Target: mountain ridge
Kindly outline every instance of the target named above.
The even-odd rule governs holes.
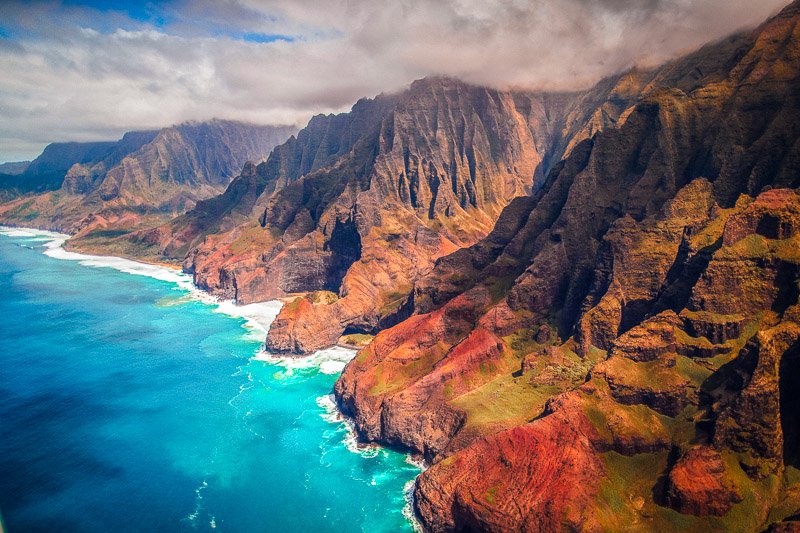
[[[269,332],[268,345],[272,350],[308,352],[335,343],[343,332],[373,333],[399,319],[413,284],[438,257],[476,241],[490,230],[503,207],[515,197],[528,195],[543,179],[544,171],[582,138],[614,123],[649,79],[649,72],[634,70],[610,79],[583,93],[502,92],[441,77],[419,80],[398,94],[360,100],[349,114],[315,117],[299,135],[277,148],[264,164],[246,168],[222,196],[200,203],[195,210],[161,227],[134,235],[136,242],[178,260],[185,256],[184,265],[199,286],[218,295],[244,303],[301,293],[311,293],[307,304],[288,306]],[[325,324],[325,330],[294,324]],[[291,310],[304,316],[288,316]],[[363,267],[369,260],[371,272]]]
[[[797,424],[795,396],[800,260],[797,255],[800,172],[800,100],[800,1],[755,30],[711,45],[663,67],[618,124],[582,141],[548,176],[538,193],[511,203],[486,239],[438,260],[429,275],[416,282],[410,318],[382,332],[348,364],[334,389],[337,401],[363,439],[421,453],[433,465],[416,480],[415,508],[427,530],[724,530],[734,528],[759,531],[791,518],[800,508],[794,478]]]
[[[4,193],[6,203],[0,206],[0,218],[5,224],[34,226],[75,234],[68,244],[98,253],[136,255],[138,250],[125,250],[109,240],[110,236],[121,236],[139,228],[157,225],[193,207],[197,201],[220,193],[247,160],[265,158],[274,147],[296,130],[288,126],[261,126],[217,119],[206,122],[187,122],[159,130],[128,132],[119,141],[96,143],[53,143],[19,175],[9,182]]]

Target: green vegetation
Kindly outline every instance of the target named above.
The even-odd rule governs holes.
[[[711,518],[712,528],[729,531],[737,529],[746,530],[759,530],[760,522],[759,511],[761,507],[760,499],[766,494],[774,494],[779,490],[780,480],[776,475],[768,473],[766,469],[761,473],[765,476],[759,481],[754,481],[741,469],[741,464],[753,464],[752,460],[744,458],[741,454],[726,451],[722,454],[726,467],[726,472],[735,485],[740,491],[743,498],[742,502],[735,505],[727,515],[717,518]],[[760,466],[767,466],[762,461]]]
[[[86,240],[93,239],[110,239],[124,235],[129,234],[131,230],[117,229],[96,229],[86,234],[81,238]]]
[[[431,370],[435,363],[441,359],[447,348],[440,340],[436,345],[432,346],[424,355],[418,358],[405,361],[403,364],[394,367],[397,373],[391,373],[385,372],[385,367],[379,364],[375,366],[375,384],[369,391],[369,395],[382,395],[397,391],[403,388],[408,382],[425,374]]]
[[[298,310],[303,300],[303,296],[295,297],[292,301],[286,303],[283,308],[283,311],[290,313],[294,312]]]
[[[536,386],[531,384],[528,377],[517,377],[507,374],[498,377],[480,387],[449,401],[453,406],[463,410],[467,413],[466,427],[508,427],[525,423],[535,418],[541,414],[548,399],[561,392],[560,388],[554,385],[544,386]]]
[[[484,284],[492,298],[493,303],[499,302],[501,300],[506,296],[516,280],[516,276],[509,276],[505,277],[490,277]]]
[[[730,314],[732,315],[715,313],[708,311],[693,311],[686,309],[681,311],[681,315],[691,320],[717,324],[725,324],[735,322],[739,322],[743,320],[743,316],[739,314]]]
[[[535,341],[535,333],[530,329],[520,329],[507,336],[503,337],[505,343],[517,357],[521,358],[530,353],[542,348],[543,346]]]
[[[367,350],[363,350],[358,353],[358,354],[355,359],[357,363],[362,364],[366,363],[366,362],[369,358],[369,351]]]
[[[698,387],[711,375],[712,371],[706,367],[699,364],[691,358],[679,355],[676,358],[676,368],[681,375],[687,378]]]
[[[485,492],[485,498],[487,502],[491,505],[495,505],[496,495],[498,488],[497,486],[494,486],[490,488]]]
[[[446,399],[450,399],[453,397],[454,391],[453,387],[451,383],[447,383],[444,388],[444,395]]]
[[[312,304],[319,305],[328,305],[333,303],[338,300],[338,295],[330,291],[320,290],[309,293],[306,297]]]
[[[238,255],[253,250],[266,250],[272,246],[280,237],[280,232],[272,228],[267,229],[263,228],[259,225],[254,225],[243,229],[237,238],[230,245],[230,249],[233,253]]]
[[[411,284],[398,287],[395,291],[388,292],[382,295],[383,305],[380,307],[379,312],[380,316],[387,316],[398,310],[406,300],[412,289]]]
[[[667,391],[675,387],[680,387],[684,385],[685,381],[682,375],[676,372],[666,364],[666,357],[652,361],[639,362],[623,357],[612,357],[608,362],[608,372],[627,386],[639,389],[655,391]],[[679,358],[681,356],[673,356]]]
[[[640,509],[648,507],[653,509],[652,484],[667,467],[667,451],[626,456],[613,451],[601,454],[607,476],[600,486],[598,497],[598,520],[606,531],[635,531],[639,530],[662,531],[684,531],[687,524],[674,523],[672,528],[660,529],[650,523],[642,523],[642,517],[651,514],[639,513]],[[674,513],[679,517],[684,515]]]
[[[730,452],[723,453],[727,473],[742,495],[743,501],[734,505],[730,512],[721,517],[712,516],[700,517],[681,513],[655,503],[653,494],[663,489],[664,477],[668,471],[667,451],[626,456],[612,451],[601,455],[608,478],[601,484],[599,498],[599,522],[608,531],[680,531],[702,533],[710,531],[750,531],[764,529],[758,494],[773,494],[780,490],[780,480],[774,475],[767,475],[760,481],[752,481],[740,467],[740,457]],[[774,509],[765,523],[778,522],[795,512],[799,497],[793,497]],[[654,487],[654,480],[660,480]]]
[[[800,234],[787,239],[776,240],[768,239],[760,235],[752,234],[741,239],[730,246],[723,248],[720,252],[724,258],[749,258],[754,259],[776,257],[785,261],[797,264],[800,263]]]
[[[717,217],[712,220],[695,235],[691,239],[691,245],[693,249],[698,250],[711,246],[722,236],[725,224],[733,209],[722,209]]]
[[[366,346],[374,337],[373,335],[357,333],[353,334],[344,335],[339,339],[339,343],[345,345],[358,347],[360,348]]]

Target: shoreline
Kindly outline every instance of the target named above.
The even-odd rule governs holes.
[[[221,299],[196,286],[191,275],[174,266],[119,256],[90,254],[67,249],[64,245],[71,236],[57,231],[17,226],[0,225],[0,234],[20,237],[45,238],[49,241],[44,246],[44,254],[56,259],[76,261],[86,266],[101,268],[109,268],[129,274],[147,277],[170,283],[187,292],[192,296],[206,304],[216,306],[215,311],[245,320],[247,328],[256,332],[266,335],[270,324],[283,306],[284,302],[276,300],[243,305],[237,305],[234,301]],[[265,340],[259,336],[260,343]]]
[[[63,247],[67,251],[87,255],[91,255],[101,257],[113,257],[130,260],[130,261],[157,266],[185,273],[182,266],[177,263],[172,263],[165,261],[150,261],[144,258],[127,255],[115,255],[99,253],[95,251],[83,250],[79,247],[70,246]]]
[[[106,257],[124,259],[135,262],[157,266],[183,272],[182,266],[179,261],[172,263],[168,261],[159,261],[155,260],[151,261],[143,258],[124,254],[120,255],[107,254],[91,250],[82,250],[78,247],[64,246],[65,251],[98,257]],[[11,223],[4,222],[0,222],[0,231],[5,230],[14,230],[44,232],[55,234],[65,237],[67,241],[76,235],[74,234],[66,233],[59,228],[55,228],[50,226],[22,226]]]

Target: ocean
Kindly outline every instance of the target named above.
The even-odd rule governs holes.
[[[175,271],[116,258],[93,258],[63,251],[59,234],[0,228],[0,494],[0,509],[7,532],[210,531],[251,532],[280,531],[412,531],[408,493],[419,470],[405,455],[381,448],[359,449],[348,426],[337,416],[331,394],[336,377],[354,353],[338,347],[303,358],[277,358],[261,350],[266,329],[280,307],[276,302],[240,307],[214,300],[194,289],[188,276]]]

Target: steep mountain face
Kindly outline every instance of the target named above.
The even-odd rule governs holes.
[[[79,234],[72,243],[87,246],[103,244],[112,233],[119,235],[139,227],[161,223],[194,207],[197,201],[220,193],[246,161],[262,159],[278,144],[284,141],[294,130],[290,127],[256,126],[234,122],[216,120],[205,123],[187,123],[156,131],[131,132],[115,143],[60,143],[50,145],[16,180],[22,185],[16,189],[21,195],[13,201],[0,206],[0,219],[5,223],[40,226]],[[23,194],[43,189],[53,189],[39,195]],[[93,232],[101,238],[93,240]]]
[[[53,143],[47,146],[41,154],[27,165],[21,173],[7,173],[13,175],[14,179],[5,179],[2,184],[3,190],[12,192],[16,195],[34,191],[54,190],[60,188],[66,174],[73,165],[87,163],[105,158],[116,147],[117,143],[111,142],[67,142],[63,143]]]
[[[437,261],[431,273],[415,283],[412,316],[379,334],[347,367],[334,388],[342,410],[354,420],[360,438],[421,452],[434,465],[417,479],[415,507],[426,528],[432,531],[679,530],[760,530],[798,515],[800,508],[797,393],[800,340],[800,24],[800,1],[755,31],[710,46],[655,71],[641,91],[639,100],[621,112],[615,125],[578,141],[532,196],[511,201],[486,239]]]
[[[266,161],[257,165],[248,163],[222,194],[198,203],[195,209],[161,227],[133,236],[138,242],[149,246],[168,257],[182,259],[209,235],[224,234],[241,225],[249,226],[253,235],[271,194],[304,175],[318,170],[331,164],[348,153],[359,139],[377,126],[386,113],[396,103],[394,97],[382,95],[374,99],[362,99],[354,105],[351,112],[337,115],[320,115],[313,117],[305,128],[272,151]],[[257,240],[250,252],[259,255],[263,250],[255,247]]]
[[[193,273],[198,286],[243,303],[300,293],[311,293],[287,305],[273,325],[266,344],[276,352],[309,352],[335,343],[343,333],[373,333],[406,317],[412,285],[432,268],[434,260],[485,237],[510,199],[527,195],[540,186],[546,171],[581,140],[610,125],[630,106],[653,73],[632,72],[604,82],[585,94],[546,94],[498,91],[443,78],[422,79],[400,94],[359,101],[349,114],[316,118],[296,138],[277,148],[265,164],[247,167],[222,196],[199,204],[196,209],[165,227],[137,236],[140,241],[159,248],[164,253],[179,256],[188,250],[185,268]]]

